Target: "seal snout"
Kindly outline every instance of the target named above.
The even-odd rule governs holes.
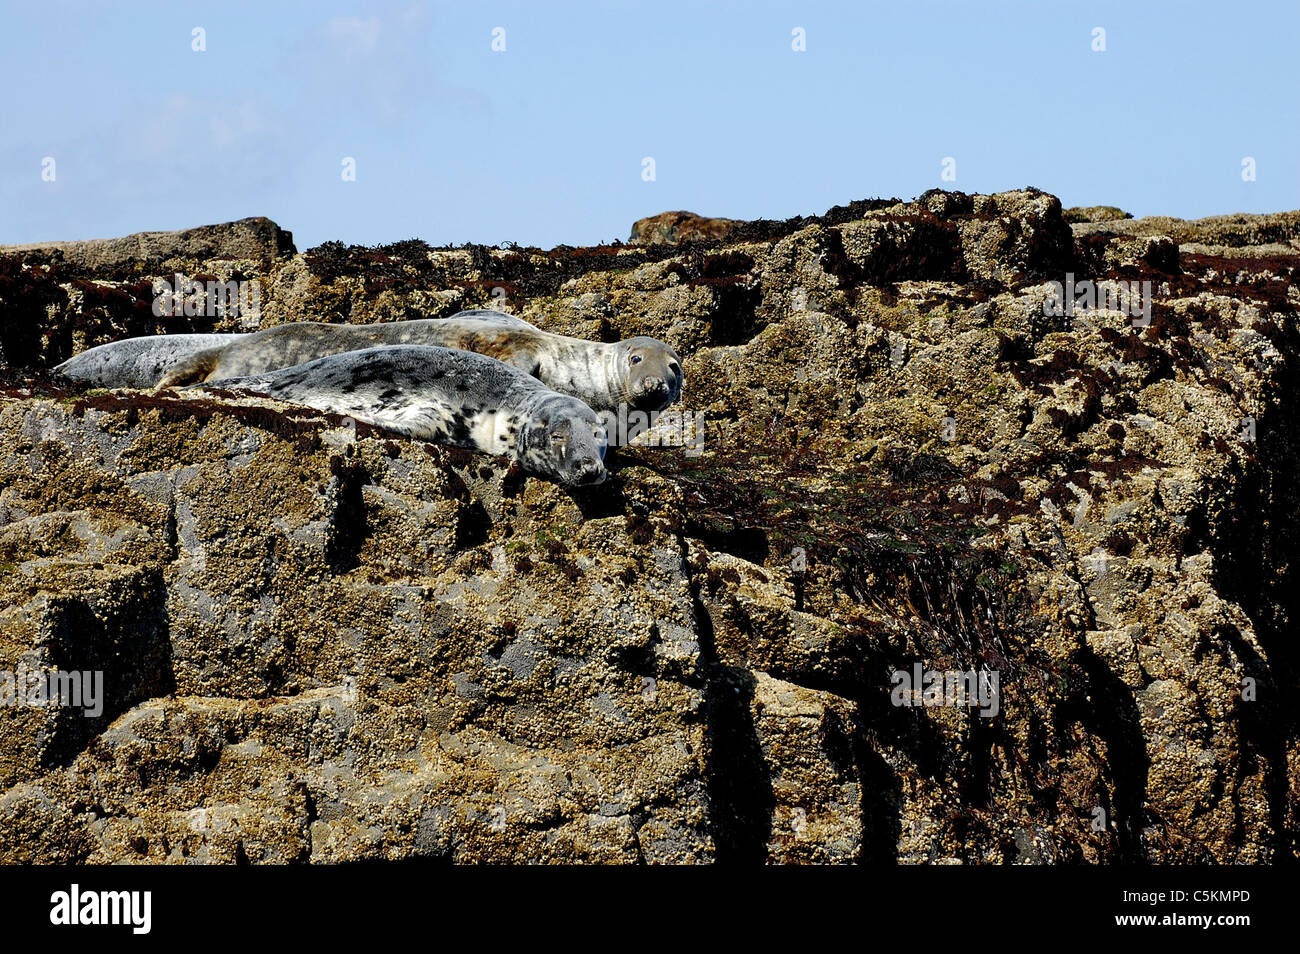
[[[683,381],[679,367],[671,365],[660,374],[647,374],[637,382],[635,403],[641,410],[661,410],[674,402],[679,397]]]
[[[607,478],[607,473],[601,461],[593,457],[589,457],[577,462],[573,478],[575,484],[586,486],[595,485],[603,482]]]
[[[667,407],[675,401],[679,392],[662,379],[646,379],[642,383],[632,403],[635,410],[648,411],[660,411]]]

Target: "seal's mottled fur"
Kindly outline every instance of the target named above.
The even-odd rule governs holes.
[[[398,345],[342,352],[260,375],[226,379],[208,386],[262,393],[275,399],[345,415],[414,438],[514,458],[527,470],[566,485],[592,485],[604,481],[605,438],[601,422],[593,410],[580,400],[551,390],[539,381],[499,361],[474,353],[432,346]]]

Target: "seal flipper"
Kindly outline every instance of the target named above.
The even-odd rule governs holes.
[[[179,363],[159,380],[158,387],[174,387],[197,384],[205,381],[215,372],[225,348],[217,347],[201,351]]]

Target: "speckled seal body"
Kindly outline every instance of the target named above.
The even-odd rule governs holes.
[[[247,391],[348,416],[414,438],[516,459],[524,469],[566,485],[592,485],[604,481],[605,439],[601,421],[592,409],[574,397],[557,393],[535,379],[499,361],[478,354],[434,346],[398,345],[347,351],[259,375],[226,379],[206,386]]]
[[[495,311],[474,309],[443,319],[424,319],[361,325],[339,325],[307,322],[275,326],[199,352],[175,367],[158,382],[164,386],[183,385],[265,373],[338,353],[385,345],[425,345],[464,350],[492,357],[540,380],[554,391],[576,397],[597,411],[639,410],[660,411],[679,399],[683,380],[680,358],[670,346],[653,338],[638,337],[614,343],[595,342],[545,332],[518,318]]]
[[[189,361],[197,354],[228,345],[244,334],[172,334],[125,339],[88,349],[56,367],[53,372],[69,379],[105,388],[153,388],[178,366]]]

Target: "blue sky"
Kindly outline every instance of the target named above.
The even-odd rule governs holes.
[[[300,249],[333,239],[365,245],[417,237],[433,243],[514,241],[545,247],[625,239],[635,218],[673,208],[747,219],[817,213],[859,197],[916,195],[933,186],[980,193],[1036,184],[1067,204],[1115,204],[1135,213],[1186,216],[1300,208],[1300,4],[1292,0],[1197,2],[1029,0],[1025,2],[676,2],[326,2],[2,3],[0,70],[6,92],[0,119],[0,243],[100,237],[267,215],[292,232]],[[943,158],[956,159],[956,182],[940,181]],[[356,159],[356,182],[342,181],[342,158]],[[1243,183],[1240,163],[1255,158],[1257,181]],[[193,28],[206,30],[206,53],[191,50]],[[1106,29],[1106,52],[1091,50],[1094,27]],[[43,158],[55,158],[55,181],[42,181]],[[806,31],[806,52],[790,48],[796,27]],[[655,181],[642,179],[643,157],[655,159]],[[505,52],[491,50],[496,27],[505,28]]]

